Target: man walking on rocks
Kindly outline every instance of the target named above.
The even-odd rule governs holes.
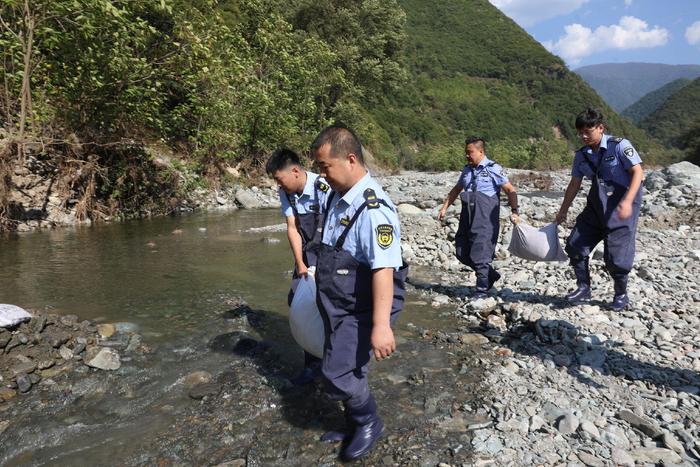
[[[607,270],[614,280],[614,296],[611,308],[615,311],[621,311],[629,305],[627,290],[628,275],[632,267],[634,258],[636,230],[642,199],[641,185],[643,180],[642,162],[637,152],[628,140],[605,134],[603,115],[598,110],[589,108],[578,115],[575,123],[578,134],[585,145],[575,153],[570,180],[560,209],[555,219],[559,223],[565,222],[568,211],[581,185],[583,177],[591,179],[592,183],[584,210],[579,215],[567,241],[566,250],[576,277],[577,288],[565,297],[572,303],[591,301],[589,264],[589,255],[600,241],[604,241],[604,258]]]
[[[266,165],[266,171],[278,183],[282,214],[287,220],[287,235],[295,262],[292,284],[288,299],[290,306],[299,280],[306,279],[309,267],[316,265],[316,258],[309,246],[320,241],[320,233],[323,208],[330,189],[326,181],[313,172],[307,171],[302,167],[299,156],[293,151],[288,149],[279,149],[271,154]],[[305,351],[305,360],[303,372],[290,381],[296,385],[304,385],[312,382],[315,377],[320,375],[320,359]]]
[[[340,126],[332,126],[323,130],[312,144],[311,151],[315,158],[321,175],[328,181],[333,190],[326,205],[322,231],[322,241],[317,250],[318,259],[316,277],[318,292],[317,301],[323,316],[326,333],[322,369],[326,390],[331,399],[343,401],[349,432],[333,431],[324,434],[321,439],[325,441],[347,441],[340,455],[345,461],[365,456],[383,432],[384,425],[377,412],[377,405],[368,385],[367,376],[371,352],[378,361],[390,356],[396,348],[392,325],[404,304],[404,282],[407,270],[401,258],[400,227],[396,209],[386,194],[365,168],[360,141],[351,130]]]
[[[455,239],[457,259],[473,269],[476,274],[476,292],[472,295],[474,299],[486,298],[486,293],[501,276],[493,267],[492,262],[499,233],[500,195],[501,188],[506,192],[511,210],[511,220],[514,224],[519,222],[518,205],[516,190],[503,172],[502,167],[486,157],[484,138],[472,136],[465,139],[465,151],[467,162],[456,184],[448,194],[438,214],[438,220],[443,220],[448,208],[459,196],[462,202],[459,226]]]

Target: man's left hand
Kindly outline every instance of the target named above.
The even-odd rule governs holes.
[[[389,325],[384,325],[382,326],[373,326],[371,334],[371,345],[376,359],[380,360],[388,357],[395,351],[396,347],[393,331]]]
[[[632,214],[632,204],[631,202],[627,202],[623,200],[619,204],[617,208],[618,213],[618,217],[622,220],[628,219]]]

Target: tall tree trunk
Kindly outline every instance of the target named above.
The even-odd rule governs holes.
[[[30,10],[29,4],[29,0],[24,0],[24,15],[25,29],[26,39],[22,43],[24,55],[24,63],[23,78],[21,94],[19,134],[20,145],[24,138],[24,134],[28,112],[31,108],[31,90],[30,86],[31,64],[31,59],[33,44],[33,37],[35,24],[35,20]]]

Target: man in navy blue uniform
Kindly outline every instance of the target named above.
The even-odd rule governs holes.
[[[404,304],[404,285],[407,269],[402,260],[400,241],[400,225],[395,207],[381,187],[370,175],[364,163],[360,141],[352,131],[342,126],[331,126],[322,131],[310,147],[321,174],[333,189],[327,204],[323,226],[322,241],[317,250],[317,301],[324,317],[326,333],[322,370],[327,394],[333,399],[343,402],[349,431],[330,431],[320,438],[326,441],[347,441],[341,452],[342,459],[351,460],[366,455],[383,432],[384,425],[377,412],[377,404],[370,391],[367,380],[368,366],[372,354],[379,360],[389,357],[396,349],[392,325]]]
[[[306,280],[309,267],[316,265],[316,259],[309,245],[320,242],[320,234],[323,208],[330,189],[328,183],[316,174],[303,169],[299,156],[293,150],[282,148],[272,153],[266,164],[266,171],[278,183],[282,214],[285,218],[287,225],[287,235],[294,258],[295,264],[291,288],[288,298],[290,306],[299,280]],[[304,351],[305,359],[304,370],[290,381],[296,385],[309,384],[320,372],[320,359]]]
[[[633,265],[637,224],[641,206],[643,173],[640,156],[628,140],[605,134],[603,115],[598,110],[589,108],[578,115],[575,123],[578,134],[584,144],[575,154],[570,180],[560,209],[555,219],[559,224],[566,220],[568,210],[580,188],[584,176],[592,180],[585,208],[577,218],[575,225],[567,241],[566,250],[576,277],[577,288],[566,296],[571,303],[591,301],[589,265],[589,255],[600,241],[604,241],[604,258],[606,267],[614,282],[614,296],[611,308],[616,311],[624,310],[629,304],[627,289],[628,275]]]
[[[499,196],[501,188],[506,192],[511,210],[511,222],[515,223],[519,222],[517,193],[500,166],[486,157],[484,138],[472,136],[465,139],[465,152],[468,162],[463,169],[457,182],[446,198],[438,214],[438,220],[443,220],[448,208],[459,195],[462,205],[458,231],[455,238],[456,255],[460,262],[472,268],[476,274],[476,286],[473,299],[486,298],[486,293],[501,276],[492,266],[500,225],[499,217],[500,211],[500,201]]]

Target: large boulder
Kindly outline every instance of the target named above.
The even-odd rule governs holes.
[[[239,188],[235,194],[235,198],[238,203],[245,209],[259,209],[262,205],[261,201],[255,195],[251,190],[244,188]]]
[[[669,166],[664,170],[667,180],[674,186],[682,186],[684,185],[692,187],[694,189],[700,189],[700,167],[687,161],[683,161]]]

